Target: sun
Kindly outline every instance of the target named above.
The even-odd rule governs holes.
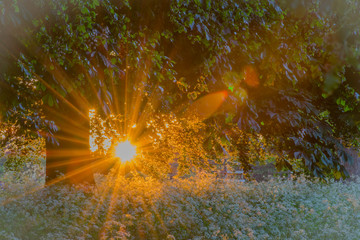
[[[121,162],[127,162],[131,160],[135,157],[137,153],[136,150],[136,146],[132,145],[127,139],[126,141],[117,143],[117,144],[114,149],[115,149],[115,157],[116,157],[120,158]]]

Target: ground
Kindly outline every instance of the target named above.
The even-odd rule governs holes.
[[[208,174],[185,179],[177,179],[162,181],[141,177],[123,178],[115,173],[106,177],[97,177],[97,187],[60,185],[37,189],[33,192],[23,194],[31,189],[9,184],[4,185],[0,197],[1,204],[0,211],[1,239],[203,239],[360,239],[360,181],[322,183],[317,181],[309,181],[304,178],[292,179],[272,179],[260,183],[254,182],[243,183],[232,180],[219,180]]]

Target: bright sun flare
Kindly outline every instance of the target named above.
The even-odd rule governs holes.
[[[132,160],[136,155],[136,147],[133,145],[127,140],[126,141],[118,143],[115,147],[115,156],[118,157],[119,157],[122,162],[126,162]]]

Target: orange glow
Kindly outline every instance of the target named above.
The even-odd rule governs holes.
[[[244,79],[246,84],[251,87],[257,87],[259,85],[259,81],[258,74],[256,70],[253,66],[249,65],[245,67],[244,72]]]
[[[118,143],[115,147],[115,153],[114,153],[116,157],[121,158],[119,159],[123,162],[127,162],[131,160],[135,157],[137,153],[136,150],[136,146],[132,145],[127,139],[126,141]]]
[[[210,117],[216,112],[225,100],[226,99],[228,95],[227,91],[219,91],[221,92],[217,92],[209,94],[195,101],[187,110],[184,115],[188,118],[195,118],[199,120],[200,121],[202,121]]]

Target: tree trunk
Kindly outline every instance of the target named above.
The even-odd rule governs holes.
[[[51,138],[47,138],[46,143],[46,185],[50,185],[58,182],[62,182],[70,184],[87,183],[93,184],[94,180],[92,167],[93,159],[91,155],[89,144],[90,123],[88,117],[88,112],[84,111],[82,114],[70,108],[66,108],[66,110],[60,111],[59,109],[51,108],[46,113],[49,120],[53,120],[59,129],[54,135],[57,142],[53,141]]]

